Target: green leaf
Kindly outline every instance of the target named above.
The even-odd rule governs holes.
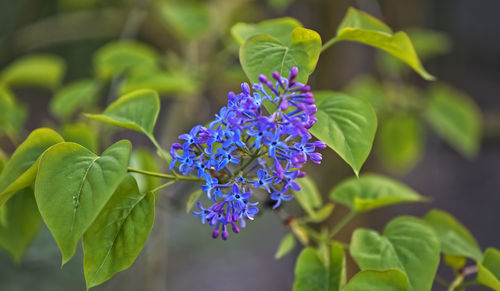
[[[94,152],[95,154],[97,151],[97,137],[95,133],[95,129],[89,125],[85,123],[74,123],[70,124],[65,124],[61,130],[61,133],[65,141],[69,142],[73,142],[77,143]]]
[[[321,37],[314,31],[300,27],[296,27],[292,32],[290,42],[284,43],[277,39],[269,35],[259,34],[248,38],[240,48],[239,54],[241,66],[252,83],[258,82],[258,75],[263,74],[270,77],[273,72],[277,71],[282,75],[287,76],[291,68],[295,66],[299,68],[298,82],[306,83],[309,76],[315,69],[319,57],[321,46]]]
[[[154,155],[149,149],[145,148],[138,148],[133,151],[130,160],[130,167],[134,168],[148,171],[153,172],[159,172],[160,168]],[[153,189],[160,185],[160,179],[155,177],[144,175],[137,173],[130,173],[136,179],[140,192],[144,193]]]
[[[186,213],[189,213],[193,207],[194,205],[198,200],[203,192],[201,189],[199,189],[190,194],[190,195],[186,204]]]
[[[4,170],[0,175],[0,206],[2,206],[8,199],[18,191],[31,185],[35,179],[37,171],[37,161],[44,151],[53,145],[64,141],[62,137],[53,130],[46,128],[41,128],[33,131],[19,147],[15,151],[8,162],[5,166]]]
[[[314,249],[310,247],[305,248],[298,257],[295,269],[295,279],[293,287],[293,291],[339,291],[344,281],[345,271],[345,262],[344,253],[342,247],[339,243],[335,242],[331,246],[328,262],[323,262],[318,252]]]
[[[0,224],[0,246],[10,253],[16,262],[20,262],[21,259],[29,244],[37,234],[41,226],[41,220],[31,187],[28,187],[16,193],[0,210],[2,216],[5,216],[4,224]]]
[[[64,265],[73,255],[79,239],[89,227],[106,204],[121,181],[126,174],[131,147],[130,142],[123,140],[112,145],[100,156],[75,143],[65,142],[53,146],[44,153],[40,160],[35,186],[35,197],[41,214],[47,226],[52,233],[62,253],[62,261]]]
[[[94,66],[98,77],[104,80],[110,80],[113,76],[130,70],[134,71],[139,70],[146,70],[155,69],[157,66],[157,61],[158,57],[156,51],[151,47],[143,43],[131,41],[115,41],[107,44],[98,50],[94,56]]]
[[[99,87],[95,81],[91,79],[86,79],[74,82],[58,90],[52,99],[49,105],[50,112],[55,116],[61,119],[65,120],[71,117],[80,110],[87,110],[93,107],[97,100]]]
[[[370,152],[375,135],[377,124],[377,120],[375,112],[369,104],[359,99],[340,93],[325,91],[315,93],[316,104],[318,111],[315,116],[319,119],[310,130],[313,135],[325,143],[342,157],[352,168],[357,175]]]
[[[383,50],[402,60],[410,66],[426,80],[434,80],[435,78],[427,72],[421,63],[410,39],[405,32],[399,32],[393,33],[391,29],[379,20],[368,14],[350,7],[345,17],[338,28],[337,35],[331,42],[336,42],[344,40],[360,42]]]
[[[478,153],[481,136],[481,114],[479,108],[469,96],[445,84],[436,84],[429,88],[426,112],[426,117],[432,128],[447,142],[460,153],[469,158],[473,157]]]
[[[390,104],[390,101],[388,97],[388,93],[382,84],[376,80],[373,76],[369,75],[363,75],[356,78],[345,88],[345,92],[354,97],[359,98],[369,103],[378,114],[383,113],[387,110]]]
[[[207,32],[211,28],[212,16],[206,4],[202,2],[197,3],[191,2],[192,3],[180,2],[158,2],[158,10],[168,28],[179,38],[193,39],[201,36]]]
[[[19,134],[26,120],[27,111],[25,107],[17,102],[11,92],[6,88],[0,85],[0,135],[4,133],[9,134]]]
[[[85,114],[87,117],[104,122],[117,126],[122,127],[141,132],[149,137],[153,137],[153,131],[160,109],[160,103],[158,95],[155,91],[145,89],[132,92],[123,96],[108,106],[102,114]]]
[[[478,272],[477,279],[480,283],[489,287],[497,291],[500,291],[500,250],[493,248],[489,248],[485,251],[483,260],[481,264],[478,264]]]
[[[84,234],[82,242],[84,253],[84,272],[88,289],[109,280],[116,273],[126,269],[133,263],[143,247],[152,229],[155,215],[155,201],[154,194],[150,192],[141,193],[134,178],[128,174],[123,180],[92,224]]]
[[[405,273],[409,279],[410,285],[410,290],[417,291],[422,291],[431,290],[433,280],[436,273],[439,262],[440,243],[438,238],[433,229],[422,220],[412,217],[400,217],[393,220],[387,224],[382,236],[375,231],[366,229],[358,229],[354,231],[351,242],[350,253],[356,262],[362,270],[376,270],[399,269]]]
[[[327,203],[322,207],[320,208],[305,219],[304,220],[309,222],[318,223],[323,221],[329,217],[333,211],[335,207],[335,204],[331,203]]]
[[[389,269],[381,271],[373,270],[368,270],[362,271],[355,275],[341,291],[368,291],[366,290],[375,291],[409,291],[408,279],[406,275],[399,270],[395,269]]]
[[[482,258],[482,251],[474,238],[466,228],[451,215],[449,213],[435,209],[428,212],[423,219],[430,225],[432,226],[440,239],[441,243],[441,249],[443,253],[458,256],[464,256],[473,259],[478,262],[480,262]]]
[[[156,91],[160,94],[166,95],[175,93],[192,94],[197,91],[198,85],[194,79],[185,74],[150,70],[146,70],[148,71],[133,72],[126,78],[119,89],[122,95],[140,89],[151,89]]]
[[[461,256],[457,256],[448,254],[444,254],[443,259],[444,259],[444,263],[452,268],[456,271],[460,270],[465,265],[467,260],[465,257]]]
[[[64,60],[58,56],[46,54],[33,54],[17,59],[4,69],[0,76],[0,84],[4,84],[9,87],[28,86],[42,87],[44,88],[53,89],[57,88],[63,79],[66,68]]]
[[[295,238],[293,234],[294,233],[287,233],[283,238],[274,256],[276,258],[274,259],[279,259],[286,255],[287,254],[292,251],[295,246]]]
[[[320,207],[322,203],[321,196],[317,187],[314,181],[310,178],[306,176],[306,177],[297,180],[297,182],[300,186],[302,190],[297,191],[293,191],[295,197],[304,210],[311,216],[315,216],[315,208]]]
[[[424,147],[424,131],[419,119],[411,115],[396,115],[385,119],[379,128],[378,135],[376,141],[376,148],[381,162],[390,169],[397,173],[403,173],[413,168],[421,159]]]
[[[242,23],[237,23],[231,27],[231,33],[232,35],[240,45],[244,43],[247,39],[255,35],[262,34],[268,35],[275,38],[283,44],[289,45],[291,40],[290,36],[293,30],[298,27],[302,27],[302,24],[297,20],[293,18],[287,17],[279,18],[267,20],[261,22],[256,24]]]
[[[8,159],[6,154],[3,152],[1,148],[0,149],[0,174],[1,174],[6,164]]]
[[[368,211],[374,209],[400,203],[411,202],[422,202],[426,199],[405,185],[394,180],[375,174],[366,174],[358,178],[350,178],[344,181],[333,189],[330,193],[329,197],[334,201],[345,205],[354,211],[359,213]]]

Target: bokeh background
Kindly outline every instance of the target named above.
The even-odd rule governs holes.
[[[381,19],[395,30],[405,30],[417,27],[440,31],[447,37],[444,52],[425,61],[426,68],[439,79],[459,89],[473,98],[482,110],[483,130],[480,152],[473,158],[465,158],[430,131],[425,131],[424,149],[420,160],[409,171],[396,171],[389,169],[372,153],[363,171],[382,173],[401,179],[422,194],[432,198],[431,203],[390,207],[385,211],[374,211],[359,217],[341,233],[341,238],[348,242],[351,229],[357,225],[381,229],[390,218],[398,214],[422,215],[431,208],[439,207],[452,213],[471,230],[482,247],[491,246],[500,247],[500,87],[500,17],[500,2],[493,0],[418,0],[361,0],[357,1],[329,0],[269,0],[265,1],[217,0],[198,2],[208,7],[208,14],[170,13],[160,9],[173,1],[149,0],[0,0],[0,69],[17,58],[32,53],[51,53],[62,57],[67,63],[64,83],[93,75],[93,54],[107,42],[120,39],[134,39],[150,45],[163,55],[165,63],[195,81],[185,83],[197,89],[174,90],[164,96],[157,132],[165,149],[180,134],[195,124],[207,122],[224,102],[227,91],[236,89],[246,79],[238,64],[237,44],[230,36],[230,26],[238,21],[255,22],[274,17],[291,16],[301,21],[305,27],[318,31],[325,41],[334,35],[337,27],[349,6],[354,6]],[[287,231],[279,217],[268,210],[244,231],[225,242],[211,239],[210,230],[184,211],[185,198],[193,188],[187,185],[180,185],[165,192],[159,203],[153,232],[145,248],[132,267],[94,290],[290,290],[293,282],[293,267],[299,248],[281,260],[274,260],[273,255],[282,237]],[[0,290],[12,291],[23,290],[57,291],[62,290],[85,290],[81,253],[61,269],[58,249],[47,229],[42,229],[20,264],[14,264],[6,253],[0,251]],[[368,74],[380,80],[392,76],[379,64],[384,60],[374,49],[355,43],[339,43],[322,55],[310,82],[315,89],[343,90],[359,77]],[[54,91],[21,87],[14,89],[18,99],[29,108],[26,133],[43,125],[57,126],[57,121],[47,108]],[[351,169],[331,151],[325,151],[325,164],[308,168],[325,197],[330,189],[343,179],[352,175]],[[195,23],[194,36],[185,37],[172,17],[181,21]],[[421,89],[429,85],[412,72],[405,75],[404,82]],[[132,139],[135,145],[149,146],[148,141],[139,135],[123,132],[118,136]],[[118,81],[114,79],[106,89],[101,107],[117,96],[112,89]],[[346,210],[338,206],[328,223],[334,223]],[[14,146],[3,137],[0,146],[8,153]],[[297,206],[290,202],[292,212]],[[205,21],[211,25],[204,30]]]

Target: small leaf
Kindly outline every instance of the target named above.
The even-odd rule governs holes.
[[[481,264],[478,264],[478,272],[477,279],[480,283],[489,287],[497,291],[500,291],[500,251],[494,248],[489,248],[485,251],[483,260]]]
[[[130,160],[130,167],[137,169],[140,169],[152,172],[159,172],[160,168],[157,162],[156,158],[150,150],[146,148],[138,148],[133,151]],[[138,173],[130,173],[136,179],[140,192],[143,193],[150,191],[160,185],[160,179],[152,176],[142,175]]]
[[[200,197],[203,192],[201,189],[199,189],[190,194],[190,195],[186,204],[186,213],[189,213]]]
[[[481,114],[479,108],[469,96],[445,84],[436,84],[429,89],[426,111],[426,117],[432,128],[447,142],[456,150],[465,156],[471,158],[478,153],[481,136]]]
[[[153,131],[160,109],[160,103],[158,95],[155,91],[143,89],[145,90],[138,90],[120,97],[119,99],[108,106],[102,114],[85,114],[87,117],[104,122],[117,126],[122,127],[141,132],[148,136],[148,137],[153,136]]]
[[[379,129],[376,141],[378,155],[381,162],[387,167],[397,173],[405,173],[414,167],[421,159],[424,147],[424,131],[419,119],[411,115],[395,115],[384,120]]]
[[[305,246],[309,245],[309,237],[305,229],[299,224],[297,220],[293,220],[290,224],[290,227],[292,231],[298,240]]]
[[[458,256],[464,256],[473,259],[478,262],[480,262],[482,258],[482,252],[475,239],[466,228],[451,215],[449,213],[436,209],[428,212],[423,219],[430,225],[432,226],[439,237],[441,242],[441,249],[443,253]]]
[[[335,42],[344,40],[360,42],[383,50],[402,60],[410,66],[426,80],[434,80],[435,78],[427,72],[421,63],[410,39],[405,32],[399,32],[393,33],[391,29],[379,20],[368,14],[351,7],[340,25],[334,40]]]
[[[83,236],[84,264],[84,271],[88,289],[98,285],[108,280],[116,273],[126,269],[133,263],[143,247],[151,231],[155,216],[154,212],[155,200],[153,193],[148,192],[144,194],[139,191],[136,181],[132,176],[127,174],[105,206]]]
[[[195,3],[191,2],[164,2],[158,2],[158,10],[160,14],[170,30],[177,36],[181,38],[192,39],[199,37],[204,34],[211,28],[212,16],[206,4],[202,2]]]
[[[121,181],[126,174],[131,147],[130,142],[123,140],[112,145],[100,156],[75,143],[65,142],[53,146],[44,153],[40,160],[35,185],[35,197],[41,214],[47,226],[52,233],[62,253],[62,261],[64,265],[73,255],[79,240],[106,204]]]
[[[458,256],[447,254],[446,253],[443,257],[444,259],[444,263],[452,268],[456,271],[460,270],[466,263],[467,259],[466,258],[462,256]]]
[[[277,71],[282,75],[287,76],[291,68],[295,66],[299,68],[298,82],[306,83],[309,76],[315,69],[319,57],[321,46],[321,37],[314,31],[300,27],[296,27],[291,34],[291,40],[288,45],[269,35],[259,34],[248,38],[240,48],[239,54],[241,66],[252,83],[258,82],[258,75],[263,74],[270,77],[273,72]]]
[[[342,283],[345,281],[345,262],[344,253],[342,247],[339,243],[335,242],[331,245],[328,262],[323,262],[318,252],[314,249],[310,247],[305,248],[298,257],[295,269],[295,278],[293,287],[293,291],[337,291],[341,290]]]
[[[335,204],[331,203],[326,203],[325,205],[313,213],[308,217],[307,216],[306,220],[314,223],[318,223],[323,221],[329,217],[333,211],[335,207]]]
[[[358,229],[354,231],[351,242],[350,253],[358,265],[363,270],[375,270],[398,269],[404,272],[408,277],[410,284],[410,290],[417,291],[424,291],[431,290],[434,277],[436,273],[439,262],[440,241],[433,229],[422,220],[411,217],[400,217],[393,220],[387,224],[382,235],[378,234],[376,231],[365,229]]]
[[[297,191],[293,191],[295,197],[304,210],[311,216],[314,216],[315,212],[315,208],[321,206],[322,202],[321,196],[317,187],[314,181],[310,178],[306,176],[306,177],[297,180],[297,182],[300,186],[302,190]]]
[[[0,246],[10,253],[16,262],[20,262],[21,259],[31,241],[32,241],[39,231],[41,226],[41,218],[34,198],[33,191],[30,187],[28,187],[16,193],[0,210],[2,216],[5,215],[5,219],[4,224],[0,224]]]
[[[90,150],[95,153],[97,152],[97,137],[95,133],[95,129],[85,123],[74,123],[70,124],[65,124],[61,130],[61,133],[65,141],[70,142],[74,142],[79,144]]]
[[[25,107],[17,102],[11,92],[6,88],[0,85],[0,135],[4,133],[9,134],[17,134],[21,131],[26,120],[27,111]]]
[[[363,75],[356,78],[345,88],[345,92],[354,97],[359,98],[369,103],[378,114],[382,113],[383,114],[387,111],[391,101],[388,97],[388,93],[382,84],[378,81],[371,75]]]
[[[375,112],[369,104],[359,99],[340,93],[325,91],[315,93],[316,104],[318,111],[315,115],[318,120],[310,130],[313,135],[325,143],[342,157],[352,168],[357,175],[368,156],[371,150],[377,126],[377,120]]]
[[[129,70],[148,70],[156,68],[158,56],[155,50],[151,47],[143,43],[131,41],[117,41],[115,42],[110,42],[98,50],[94,56],[94,66],[98,77],[104,80],[109,80],[114,76]]]
[[[293,18],[287,17],[279,18],[267,20],[261,22],[256,24],[243,23],[241,22],[236,24],[232,26],[231,31],[232,35],[241,46],[246,40],[255,35],[262,34],[268,35],[275,38],[279,41],[284,44],[290,44],[290,36],[293,30],[298,27],[302,27],[302,24],[297,20]]]
[[[53,130],[46,128],[41,128],[33,131],[26,139],[15,151],[5,166],[4,170],[0,175],[0,207],[13,195],[18,191],[31,185],[35,179],[37,171],[37,161],[44,151],[53,145],[64,141],[62,137]]]
[[[288,233],[288,234],[284,236],[275,254],[275,259],[279,259],[286,255],[287,254],[292,251],[295,246],[295,239],[293,233]]]
[[[58,56],[45,54],[31,54],[15,60],[8,67],[4,69],[0,76],[0,84],[3,83],[9,87],[32,86],[46,88],[53,90],[58,87],[62,80],[66,69],[66,66],[64,60]]]
[[[359,178],[350,178],[344,181],[333,189],[330,193],[330,198],[334,201],[343,204],[347,206],[356,212],[365,212],[377,208],[405,202],[420,202],[425,201],[425,198],[403,184],[382,176],[374,174],[365,174]]]
[[[97,100],[97,95],[99,88],[95,80],[89,79],[76,81],[58,90],[52,99],[49,105],[49,108],[52,114],[61,119],[66,120],[80,110],[87,110],[93,107]]]
[[[123,82],[119,90],[120,90],[121,94],[126,94],[139,89],[151,89],[156,91],[163,96],[169,96],[172,94],[180,93],[185,94],[192,94],[197,91],[198,85],[194,79],[185,74],[179,73],[174,73],[151,70],[146,71],[132,72]]]
[[[381,271],[373,270],[368,270],[362,271],[355,275],[341,291],[368,291],[366,290],[375,291],[409,291],[408,279],[406,275],[399,270],[395,269],[389,269]]]

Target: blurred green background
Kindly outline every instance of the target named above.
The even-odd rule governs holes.
[[[57,127],[66,122],[88,122],[77,112],[61,112],[54,108],[52,97],[74,81],[99,76],[99,93],[78,110],[92,111],[105,106],[122,92],[144,86],[157,88],[163,97],[161,115],[156,130],[165,149],[180,134],[196,124],[207,122],[225,101],[227,91],[236,90],[246,78],[238,63],[238,45],[229,32],[236,22],[257,22],[271,18],[289,16],[300,20],[306,27],[318,31],[325,41],[334,35],[337,27],[349,6],[354,6],[379,18],[395,30],[408,31],[428,71],[460,92],[477,103],[482,113],[482,137],[480,150],[467,150],[428,130],[428,125],[413,122],[413,101],[422,98],[430,84],[384,54],[363,45],[344,42],[334,46],[322,55],[309,83],[315,89],[345,90],[368,100],[376,107],[378,102],[389,102],[390,106],[376,108],[382,121],[373,152],[363,170],[388,174],[403,180],[422,194],[433,198],[431,204],[389,207],[388,212],[373,212],[359,217],[352,225],[366,225],[380,229],[392,215],[406,213],[421,215],[432,207],[440,207],[452,213],[470,229],[482,246],[500,246],[500,178],[500,57],[499,18],[500,2],[492,0],[443,0],[439,1],[395,0],[376,1],[280,0],[248,1],[244,0],[182,1],[152,0],[0,0],[0,68],[11,66],[15,60],[29,54],[40,53],[58,56],[60,74],[52,85],[47,85],[55,73],[50,71],[32,72],[39,82],[20,82],[12,89],[19,103],[26,108],[26,124],[9,136],[1,135],[0,145],[7,153],[13,150],[17,139],[24,138],[26,133],[41,126]],[[146,247],[132,267],[94,290],[291,290],[295,257],[300,249],[278,261],[272,257],[286,230],[278,217],[268,210],[241,233],[224,242],[210,239],[210,230],[184,211],[184,204],[193,187],[180,185],[164,193],[165,199],[160,199],[154,229]],[[49,232],[42,229],[20,264],[15,264],[5,252],[0,252],[0,290],[85,290],[80,254],[61,269],[59,252]],[[105,71],[96,70],[96,58],[107,56],[103,46],[113,41],[134,41],[146,46],[132,49],[142,57],[152,52],[158,61],[161,77],[152,81],[146,70],[125,76],[121,74],[107,76]],[[310,176],[318,183],[324,194],[341,180],[352,175],[350,168],[331,151],[325,149],[323,165],[309,167]],[[119,131],[116,135],[134,140],[134,145],[149,147],[149,142],[137,134]],[[147,59],[139,57],[134,67],[147,67]],[[334,221],[343,214],[339,206],[330,220]],[[349,231],[344,231],[344,239],[349,240]]]

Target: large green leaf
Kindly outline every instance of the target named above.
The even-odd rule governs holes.
[[[344,283],[345,281],[345,262],[344,253],[342,247],[339,243],[335,242],[331,245],[328,262],[323,262],[318,251],[310,247],[305,248],[298,257],[295,269],[295,279],[293,287],[293,291],[339,291]]]
[[[61,133],[65,141],[70,142],[75,142],[96,153],[97,151],[97,137],[95,129],[88,124],[84,123],[70,123],[72,124],[67,124],[62,127]]]
[[[158,10],[168,28],[177,36],[181,38],[191,39],[199,37],[205,33],[210,29],[212,21],[212,16],[208,7],[204,2],[187,2],[158,1]]]
[[[296,180],[302,189],[298,191],[294,191],[294,195],[297,200],[304,210],[311,216],[315,216],[315,208],[320,207],[322,203],[322,199],[318,189],[314,181],[310,178],[306,176],[306,177]]]
[[[375,174],[366,174],[358,178],[350,178],[344,181],[330,191],[330,198],[334,201],[346,205],[355,212],[365,212],[373,209],[395,204],[409,202],[422,202],[426,199],[405,185],[397,181]]]
[[[123,96],[108,106],[102,114],[86,114],[87,117],[118,126],[141,132],[148,136],[153,136],[153,131],[160,109],[160,103],[158,95],[155,91],[145,89],[132,92]]]
[[[41,128],[33,131],[19,147],[17,148],[8,162],[5,166],[4,170],[0,175],[0,206],[4,204],[8,199],[18,191],[31,185],[35,179],[37,171],[37,161],[44,151],[53,145],[64,141],[62,137],[53,130],[46,128]]]
[[[382,163],[395,172],[400,173],[406,172],[415,166],[422,156],[424,145],[424,140],[423,129],[420,120],[411,115],[397,115],[385,119],[379,128],[378,135],[376,139],[376,146],[377,152]]]
[[[78,144],[67,142],[54,145],[45,152],[40,160],[35,186],[35,196],[41,215],[49,229],[52,233],[61,251],[63,264],[67,262],[74,254],[79,239],[92,223],[105,205],[123,178],[126,174],[131,147],[130,142],[123,140],[111,145],[100,157]]]
[[[274,259],[279,259],[287,254],[292,251],[295,246],[295,239],[294,234],[290,232],[284,236],[274,256],[276,258]]]
[[[447,142],[459,152],[467,157],[473,157],[478,153],[481,136],[481,114],[479,108],[469,96],[445,84],[436,84],[429,89],[426,111],[426,117],[433,129]]]
[[[341,291],[368,291],[366,290],[375,291],[409,291],[408,278],[404,273],[397,269],[390,269],[388,270],[379,271],[375,270],[368,270],[362,271],[355,275]]]
[[[19,134],[24,124],[26,119],[27,111],[25,107],[17,102],[11,92],[6,88],[0,85],[0,135],[4,133],[11,134]]]
[[[84,271],[88,289],[100,284],[111,278],[115,273],[127,269],[134,261],[140,252],[148,237],[153,225],[155,200],[153,192],[141,193],[133,176],[127,175],[123,180],[93,223],[84,234],[82,242],[84,253]]]
[[[41,220],[31,187],[22,189],[3,206],[0,210],[1,214],[0,215],[5,217],[4,223],[0,225],[0,246],[10,253],[16,262],[20,261],[29,244],[37,234],[41,226]]]
[[[267,20],[261,22],[256,24],[242,23],[237,23],[231,27],[231,33],[236,40],[240,45],[244,43],[247,39],[255,35],[262,34],[268,35],[274,37],[279,41],[284,44],[290,44],[290,36],[293,30],[298,27],[302,27],[302,24],[297,20],[293,18],[287,17],[279,18]]]
[[[102,80],[110,80],[114,75],[122,73],[129,70],[148,70],[156,68],[158,56],[154,49],[147,45],[139,42],[131,41],[115,41],[107,44],[98,50],[94,56],[94,66],[97,74]]]
[[[365,229],[358,229],[354,231],[351,242],[350,253],[356,262],[362,270],[376,270],[399,269],[405,273],[409,279],[410,285],[410,290],[417,291],[422,291],[431,290],[434,277],[436,273],[439,262],[440,244],[439,239],[432,228],[423,221],[413,217],[400,217],[393,220],[387,224],[382,235],[378,234],[376,231]]]
[[[45,54],[33,54],[17,59],[4,69],[0,76],[0,84],[5,84],[10,87],[25,86],[33,86],[54,89],[58,87],[62,80],[66,68],[64,60],[58,56]]]
[[[466,228],[451,215],[449,213],[439,210],[432,210],[425,215],[424,220],[433,227],[441,242],[441,251],[446,254],[457,256],[464,256],[480,262],[482,258],[482,253],[480,248],[475,239]]]
[[[239,52],[240,62],[244,71],[252,83],[258,82],[258,75],[263,74],[270,77],[273,72],[276,71],[283,75],[287,76],[291,68],[295,66],[299,68],[298,82],[306,83],[309,76],[315,69],[319,57],[321,46],[321,37],[314,31],[300,27],[296,27],[291,34],[291,41],[287,44],[269,35],[261,34],[255,35],[247,39],[241,47]]]
[[[67,119],[80,110],[86,110],[92,108],[95,104],[97,100],[97,95],[99,88],[95,80],[89,79],[76,81],[58,90],[49,104],[49,108],[52,114],[62,119]]]
[[[484,252],[484,257],[482,263],[478,264],[478,270],[477,281],[484,285],[485,285],[497,291],[500,291],[500,251],[495,248],[489,248]]]
[[[341,156],[352,168],[358,176],[360,169],[370,153],[375,135],[377,124],[376,114],[370,105],[364,101],[341,93],[325,91],[315,93],[316,104],[318,109],[316,116],[318,120],[310,130],[311,133],[320,140],[324,142]]]
[[[391,29],[379,20],[368,14],[351,7],[342,21],[337,31],[337,36],[328,43],[344,40],[360,42],[383,50],[402,60],[410,66],[426,80],[434,80],[434,77],[427,72],[421,63],[410,39],[405,32],[399,32],[393,33]]]

